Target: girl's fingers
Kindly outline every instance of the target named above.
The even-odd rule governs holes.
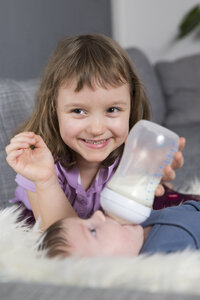
[[[8,154],[13,151],[15,150],[26,149],[30,147],[30,144],[23,142],[17,142],[15,143],[9,144],[5,149],[7,154]]]
[[[10,142],[14,141],[15,140],[31,139],[35,137],[35,136],[34,132],[22,132],[18,134],[11,138]]]
[[[164,169],[164,173],[162,178],[162,182],[167,181],[171,181],[175,179],[176,175],[175,171],[170,167],[172,166],[168,166]]]
[[[180,137],[179,140],[179,149],[181,152],[184,148],[186,143],[186,139],[184,137]]]
[[[35,144],[33,144],[37,147],[46,147],[46,145],[41,136],[39,135],[35,135]]]
[[[164,193],[164,188],[160,183],[156,189],[155,194],[156,197],[159,197],[163,195]]]
[[[16,162],[16,159],[23,153],[23,149],[19,149],[19,150],[12,151],[7,157],[6,159],[8,163],[9,164],[13,164],[11,163]]]
[[[172,169],[178,169],[182,167],[184,163],[184,158],[182,152],[179,151],[175,154],[174,159],[171,165]]]
[[[23,136],[30,137],[34,137],[35,135],[35,133],[33,132],[20,132],[20,133],[14,136],[14,138],[17,137]]]
[[[10,144],[19,143],[28,143],[30,145],[34,145],[34,146],[39,148],[40,147],[45,147],[46,145],[43,140],[42,137],[31,132],[24,132],[17,135],[11,139]]]
[[[17,136],[15,137],[10,140],[10,144],[12,144],[18,142],[22,142],[32,144],[30,143],[35,143],[35,137],[21,136]]]
[[[37,135],[32,132],[23,132],[15,136],[11,139],[10,144],[6,146],[5,150],[7,154],[8,155],[12,153],[12,152],[16,153],[15,151],[22,149],[28,149],[30,148],[34,150],[34,148],[38,148],[44,149],[44,148],[48,149],[41,136]],[[14,153],[13,155],[15,155]]]

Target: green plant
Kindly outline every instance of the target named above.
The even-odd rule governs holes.
[[[179,31],[177,37],[177,39],[180,39],[186,36],[192,32],[196,29],[199,28],[200,30],[200,5],[197,5],[191,9],[183,18],[179,26]]]

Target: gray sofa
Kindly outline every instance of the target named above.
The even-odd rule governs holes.
[[[185,137],[187,142],[183,152],[185,160],[184,166],[176,172],[177,176],[174,182],[174,186],[178,189],[184,189],[197,178],[200,178],[200,95],[200,53],[198,54],[182,58],[169,62],[158,62],[154,67],[150,64],[146,55],[139,50],[133,48],[127,50],[142,80],[149,99],[152,111],[152,119],[156,122],[174,131],[180,136]]]
[[[177,172],[177,177],[174,183],[177,188],[181,188],[196,177],[200,178],[200,103],[200,54],[187,57],[171,62],[160,62],[153,66],[150,63],[146,55],[136,48],[131,48],[127,50],[143,83],[150,101],[152,112],[152,119],[156,122],[165,126],[173,130],[181,136],[187,137],[187,144],[184,151],[185,163],[183,168]],[[9,205],[8,200],[12,198],[14,194],[15,184],[14,180],[15,174],[11,168],[7,165],[6,160],[5,147],[8,143],[15,129],[30,115],[34,105],[34,98],[39,85],[39,79],[30,79],[26,81],[17,81],[9,79],[0,79],[0,167],[1,171],[0,182],[0,208],[4,208]],[[22,299],[28,295],[28,299],[68,299],[67,294],[70,299],[79,299],[80,295],[84,299],[109,299],[114,297],[116,300],[129,299],[176,299],[171,295],[160,295],[129,291],[123,291],[111,290],[107,291],[101,290],[80,289],[71,287],[62,287],[62,289],[48,285],[35,285],[19,283],[0,283],[0,299]],[[190,295],[188,299],[196,299]],[[180,299],[187,299],[187,295],[185,296]],[[180,297],[175,296],[177,300]]]

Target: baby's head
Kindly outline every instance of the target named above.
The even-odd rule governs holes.
[[[40,249],[46,249],[48,257],[60,256],[62,258],[73,255],[81,257],[100,256],[137,256],[143,244],[144,238],[144,233],[143,228],[139,225],[122,225],[113,219],[104,215],[101,211],[96,211],[92,217],[85,220],[78,218],[67,218],[59,221],[49,227],[43,235]]]
[[[63,140],[60,133],[59,123],[57,115],[57,99],[60,88],[64,86],[69,87],[73,82],[74,90],[77,94],[85,87],[92,89],[99,87],[106,89],[110,87],[119,87],[125,84],[129,86],[130,100],[130,114],[127,122],[130,129],[139,119],[149,119],[149,106],[141,83],[137,75],[127,54],[118,43],[106,36],[99,34],[92,34],[88,35],[83,35],[65,38],[59,42],[55,51],[49,61],[46,67],[37,98],[36,106],[34,115],[24,129],[26,131],[33,131],[42,136],[55,158],[63,163],[66,158],[66,149],[70,155],[70,163],[75,162],[76,154]],[[111,159],[104,164],[106,166],[111,165],[118,156],[122,155],[123,147],[119,149],[115,149]]]

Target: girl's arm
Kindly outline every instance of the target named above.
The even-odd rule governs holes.
[[[55,169],[53,156],[48,148],[40,136],[36,135],[32,132],[22,132],[14,137],[6,148],[8,164],[18,173],[35,183],[36,192],[26,191],[36,220],[41,215],[42,223],[42,228],[45,229],[54,222],[64,217],[68,217],[75,216],[76,214],[66,197],[60,186]],[[34,144],[34,148],[30,146]]]
[[[163,182],[169,182],[175,179],[176,176],[175,171],[175,170],[180,168],[183,166],[184,162],[184,158],[182,152],[183,148],[184,149],[186,141],[185,138],[181,137],[179,140],[179,149],[176,153],[173,161],[171,165],[166,167],[164,171],[164,174],[161,181],[161,184],[159,184],[156,190],[155,196],[157,196],[158,197],[163,195],[164,193],[164,188],[162,185]],[[170,186],[171,188],[171,184],[167,184]]]
[[[55,178],[52,177],[48,182],[35,184],[36,192],[26,191],[29,199],[30,204],[32,208],[35,217],[37,220],[40,215],[42,224],[42,230],[46,230],[52,224],[60,219],[69,217],[73,217],[77,216],[73,208],[70,203],[67,199],[66,196],[61,188],[56,175],[55,173]]]

